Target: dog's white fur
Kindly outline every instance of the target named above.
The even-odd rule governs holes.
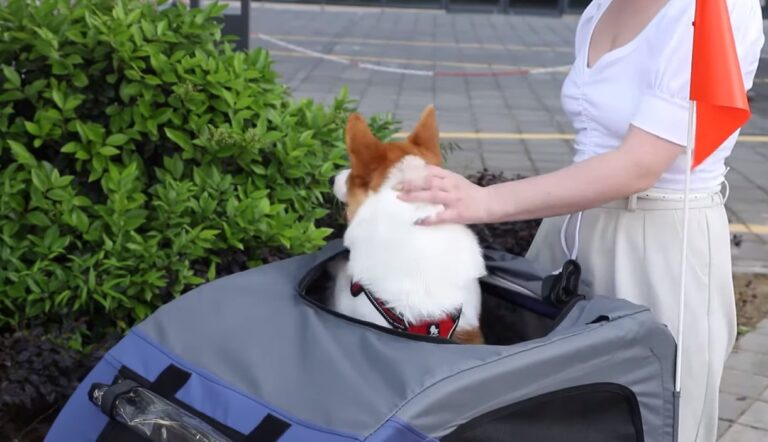
[[[481,249],[473,232],[464,225],[448,224],[427,227],[414,224],[417,220],[438,213],[444,207],[434,204],[406,203],[399,199],[394,187],[404,179],[426,173],[424,160],[415,156],[407,156],[393,167],[381,188],[364,201],[349,224],[344,236],[344,244],[350,251],[349,261],[336,262],[331,270],[335,273],[336,281],[331,307],[344,314],[384,326],[389,326],[364,295],[354,297],[349,293],[352,278],[371,291],[391,308],[402,314],[406,321],[413,322],[439,318],[462,307],[462,314],[456,330],[479,328],[480,304],[480,288],[478,279],[486,273]],[[340,200],[346,201],[347,169],[335,177],[334,192]]]

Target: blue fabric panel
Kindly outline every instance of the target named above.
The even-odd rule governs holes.
[[[110,384],[117,373],[117,368],[110,361],[102,359],[77,388],[55,420],[45,439],[46,442],[90,442],[96,439],[107,423],[107,417],[101,413],[99,409],[91,403],[88,397],[88,391],[91,385],[96,382]]]
[[[425,435],[410,426],[406,423],[397,418],[393,418],[389,420],[370,436],[365,440],[368,442],[436,442],[436,440]]]
[[[177,393],[176,397],[185,403],[189,404],[201,412],[243,433],[249,433],[267,413],[266,408],[246,396],[216,382],[198,375],[194,374],[181,390]],[[271,409],[271,413],[293,424],[281,438],[279,442],[334,442],[358,440],[350,436],[349,437],[330,432],[326,432],[319,428],[312,428],[308,423],[298,424],[282,414]]]
[[[60,417],[49,435],[50,441],[93,441],[102,430],[107,420],[95,406],[88,401],[87,392],[93,382],[111,383],[118,369],[123,365],[151,381],[155,379],[168,365],[173,364],[191,373],[190,380],[176,393],[176,398],[227,426],[246,434],[253,430],[266,415],[270,413],[290,423],[292,427],[281,437],[281,442],[303,442],[307,441],[330,442],[356,441],[362,438],[318,427],[291,417],[285,413],[233,389],[212,375],[189,365],[163,350],[134,330],[128,333],[104,358],[97,367],[81,385]]]

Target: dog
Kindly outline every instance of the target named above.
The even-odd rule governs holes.
[[[333,181],[333,194],[346,205],[347,226],[343,239],[350,257],[333,262],[330,269],[335,281],[329,307],[345,315],[406,332],[449,339],[466,344],[479,344],[483,342],[480,326],[481,294],[479,279],[486,273],[482,250],[474,233],[465,225],[447,224],[420,227],[416,221],[444,210],[442,205],[405,202],[399,199],[397,188],[403,180],[424,176],[427,165],[442,166],[438,129],[434,106],[427,106],[411,134],[405,140],[385,143],[376,138],[362,117],[355,113],[348,118],[345,136],[351,167],[337,174]]]

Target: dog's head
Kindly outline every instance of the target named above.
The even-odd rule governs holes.
[[[423,112],[419,121],[409,136],[404,140],[385,143],[376,138],[371,131],[363,117],[358,114],[352,114],[348,119],[345,138],[350,160],[350,168],[337,175],[334,180],[334,192],[339,199],[347,205],[347,219],[351,220],[359,208],[369,195],[377,192],[385,182],[392,168],[410,155],[422,159],[424,163],[439,166],[443,165],[439,145],[439,136],[434,107],[429,105]]]

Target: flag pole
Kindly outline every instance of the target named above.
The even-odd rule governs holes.
[[[692,99],[689,103],[688,136],[686,151],[684,195],[683,209],[682,249],[681,256],[680,287],[678,318],[676,356],[675,385],[675,393],[679,394],[681,390],[681,378],[683,349],[684,327],[684,312],[686,292],[686,284],[688,240],[689,208],[690,178],[691,174],[692,157],[695,141],[695,125],[696,103]]]

